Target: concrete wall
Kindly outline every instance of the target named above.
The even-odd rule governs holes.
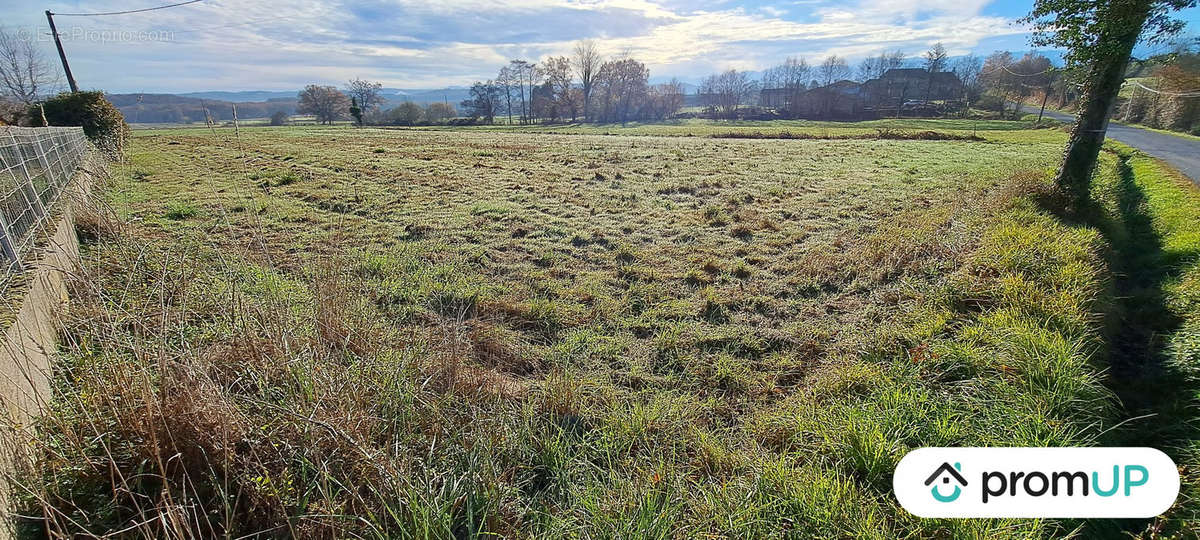
[[[46,251],[32,271],[33,275],[15,318],[0,342],[0,401],[12,419],[23,419],[36,412],[49,398],[50,365],[58,334],[57,317],[67,300],[66,275],[77,267],[79,260],[79,250],[72,211],[68,209],[58,223]]]
[[[98,180],[92,174],[105,174],[105,163],[94,152],[84,162],[59,204],[62,214],[36,262],[30,264],[31,279],[20,285],[27,290],[8,291],[10,295],[23,295],[10,324],[0,337],[0,411],[5,425],[0,434],[0,475],[9,480],[18,462],[29,457],[27,440],[34,435],[28,422],[51,398],[52,365],[59,334],[58,316],[66,306],[68,299],[67,278],[81,263],[74,218],[79,202],[85,199],[92,183]],[[13,538],[8,481],[0,482],[0,540]]]
[[[32,276],[11,324],[0,337],[0,404],[12,419],[21,421],[41,408],[49,398],[50,364],[57,346],[58,328],[57,317],[68,301],[66,282],[67,275],[78,268],[80,256],[74,217],[78,202],[85,196],[92,181],[86,162],[61,200],[62,215],[54,226],[52,235],[29,271]],[[13,295],[22,291],[8,291]]]

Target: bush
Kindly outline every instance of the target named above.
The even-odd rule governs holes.
[[[0,97],[0,125],[20,125],[21,120],[25,117],[26,111],[26,107],[19,103],[11,100]]]
[[[282,111],[277,111],[270,116],[270,126],[282,126],[286,124],[288,120],[288,114]]]
[[[1004,100],[1003,96],[990,93],[986,93],[977,100],[973,105],[976,108],[989,111],[1002,111],[1002,107],[1004,106]]]
[[[111,102],[106,99],[102,91],[88,91],[86,92],[65,92],[45,101],[42,105],[46,121],[52,126],[81,126],[88,137],[95,145],[111,157],[116,157],[121,153],[130,131],[122,113]],[[35,105],[30,111],[30,117],[40,118],[42,114]]]

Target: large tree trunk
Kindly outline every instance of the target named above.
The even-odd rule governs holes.
[[[1109,24],[1110,34],[1099,36],[1099,42],[1112,44],[1109,54],[1096,57],[1088,70],[1087,80],[1078,105],[1077,122],[1071,134],[1056,181],[1059,187],[1071,197],[1074,209],[1078,210],[1089,205],[1090,197],[1090,178],[1104,141],[1110,115],[1117,98],[1131,54],[1149,14],[1149,0],[1132,0],[1120,3],[1123,13],[1114,13],[1114,17],[1122,18],[1126,24]],[[1114,11],[1121,8],[1113,6]]]

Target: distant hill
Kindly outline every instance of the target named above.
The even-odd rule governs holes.
[[[237,105],[239,118],[247,119],[267,117],[278,111],[293,115],[297,106],[297,91],[252,91],[210,91],[175,94],[111,94],[107,97],[125,114],[127,121],[135,123],[178,123],[203,122],[205,107],[216,120],[231,120],[233,104]],[[386,102],[383,108],[393,108],[405,102],[412,102],[422,105],[445,101],[457,107],[459,103],[469,97],[469,87],[448,87],[439,89],[408,89],[384,88],[382,92]]]
[[[210,98],[206,99],[168,94],[108,94],[108,99],[121,110],[129,123],[180,123],[205,122],[205,108],[215,120],[231,120],[233,116],[233,107],[236,103],[239,118],[247,119],[267,117],[278,111],[294,114],[296,107],[296,97],[293,93],[290,97],[275,98],[271,101],[251,102],[234,102]]]
[[[399,104],[408,101],[424,104],[446,100],[456,104],[469,96],[469,88],[463,87],[448,87],[437,89],[413,89],[383,88],[382,93],[389,103]],[[298,88],[296,91],[217,91],[195,92],[176,94],[181,97],[242,103],[243,102],[263,102],[281,100],[294,100],[299,92]]]
[[[407,101],[419,104],[425,104],[445,101],[457,107],[460,102],[469,98],[470,91],[468,87],[449,87],[438,89],[384,89],[384,94],[391,107]]]
[[[276,99],[295,99],[298,93],[298,91],[220,91],[195,92],[176,94],[180,97],[222,101],[227,102],[264,102]]]

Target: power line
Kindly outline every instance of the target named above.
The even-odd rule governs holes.
[[[236,23],[198,27],[183,30],[165,29],[161,31],[173,34],[189,34],[205,32],[216,30],[246,26],[281,20],[295,19],[296,15],[284,15]],[[89,26],[87,28],[99,31],[117,31],[112,27],[102,27]]]
[[[1002,70],[1012,75],[1022,77],[1032,77],[1044,74],[1058,69],[1052,66],[1036,73],[1028,74],[1019,73],[1012,71],[1008,65],[1002,65],[986,71],[981,71],[980,75],[987,75]]]
[[[1193,90],[1179,93],[1162,91],[1150,88],[1138,81],[1130,80],[1125,82],[1131,84],[1145,90],[1156,94],[1165,95],[1171,97],[1200,97],[1200,90]]]
[[[169,8],[191,4],[203,1],[204,0],[188,0],[183,2],[155,7],[132,10],[113,12],[89,13],[53,13],[53,15],[64,16],[103,16],[120,15],[144,12]]]
[[[69,65],[60,37],[56,29],[53,18],[54,14],[49,10],[45,10],[45,14],[66,76],[72,92],[78,92],[78,87],[71,71]],[[155,7],[115,12],[87,13],[69,13],[57,14],[61,16],[77,16],[81,17],[92,16],[105,16],[137,13],[176,7],[196,3],[203,0],[187,0],[179,3]]]

